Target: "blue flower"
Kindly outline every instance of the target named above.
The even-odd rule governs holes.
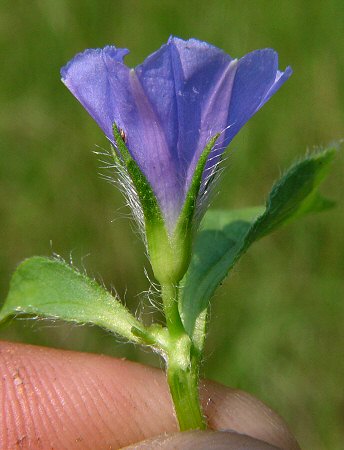
[[[168,230],[172,232],[182,209],[197,163],[204,148],[214,135],[221,133],[205,167],[204,179],[209,179],[215,170],[216,164],[225,148],[243,126],[269,99],[289,77],[292,72],[289,67],[283,72],[278,69],[278,54],[271,49],[256,50],[239,59],[233,59],[221,50],[207,43],[194,39],[185,41],[172,36],[165,45],[151,55],[140,65],[133,69],[126,66],[122,60],[129,50],[108,46],[101,49],[89,49],[75,56],[61,71],[62,81],[96,121],[114,145],[113,126],[114,122],[121,131],[131,155],[149,182],[160,206]]]

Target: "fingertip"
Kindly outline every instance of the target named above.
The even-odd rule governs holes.
[[[237,389],[233,389],[208,381],[203,387],[202,392],[203,402],[208,419],[209,426],[215,430],[233,430],[236,432],[251,436],[259,440],[265,441],[285,450],[300,450],[299,446],[284,420],[274,411],[258,399],[246,392]]]
[[[196,450],[277,450],[282,450],[277,447],[247,436],[232,432],[193,431],[180,433],[166,434],[126,447],[121,450],[146,450],[150,449],[169,450],[181,449]]]
[[[5,414],[0,414],[0,448],[16,448],[17,442],[25,442],[27,448],[68,448],[92,449],[119,448],[156,436],[177,431],[177,425],[169,393],[165,374],[160,370],[134,363],[100,355],[72,352],[5,342],[0,344],[0,370],[2,374],[0,388],[1,407]],[[282,419],[268,407],[247,393],[227,388],[211,382],[204,382],[201,387],[201,394],[204,411],[212,430],[227,430],[249,436],[284,450],[298,450],[299,446]]]
[[[1,373],[0,394],[1,407],[5,414],[0,414],[0,448],[16,448],[18,442],[23,442],[27,448],[58,448],[89,449],[120,448],[125,445],[168,431],[178,431],[170,403],[169,394],[165,384],[164,374],[158,370],[130,362],[99,355],[57,350],[49,348],[3,342],[0,346],[0,369]]]

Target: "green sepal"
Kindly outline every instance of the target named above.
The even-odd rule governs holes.
[[[9,292],[0,312],[0,322],[14,315],[32,315],[54,319],[60,319],[81,324],[91,324],[99,326],[133,342],[150,345],[154,340],[146,327],[131,314],[121,302],[93,280],[73,268],[61,260],[43,257],[32,257],[22,262],[18,267],[11,280]],[[133,329],[141,331],[139,336]]]
[[[113,131],[117,148],[130,177],[134,185],[142,207],[145,219],[146,227],[150,228],[159,227],[164,227],[164,221],[163,216],[155,195],[149,183],[130,153],[124,141],[116,124],[113,124]]]
[[[191,232],[192,228],[195,210],[204,172],[205,167],[210,153],[214,146],[220,134],[220,132],[211,138],[203,150],[196,166],[188,192],[187,192],[185,201],[180,215],[178,219],[175,231],[175,235],[184,235]]]
[[[318,187],[327,174],[331,162],[336,152],[336,149],[327,149],[308,156],[290,167],[281,178],[273,187],[265,207],[252,208],[234,211],[208,211],[201,224],[201,230],[196,238],[194,250],[189,268],[183,280],[179,306],[180,314],[184,325],[200,355],[203,349],[206,327],[207,310],[210,299],[218,285],[222,282],[239,259],[246,251],[252,243],[280,227],[308,213],[321,211],[333,206],[333,202],[322,198],[318,192]]]
[[[193,219],[204,170],[209,154],[218,138],[219,134],[210,139],[199,159],[180,215],[175,228],[171,235],[167,230],[162,213],[156,197],[147,179],[131,155],[117,126],[114,122],[113,129],[114,137],[118,154],[114,153],[117,164],[126,169],[137,193],[143,211],[145,226],[145,232],[149,256],[155,277],[161,285],[178,284],[186,272],[191,258],[192,234]]]
[[[193,234],[195,230],[194,225],[194,217],[205,167],[210,153],[220,135],[220,132],[210,139],[201,154],[195,169],[190,186],[188,191],[172,237],[172,241],[175,251],[178,252],[180,260],[184,261],[184,263],[179,281],[184,275],[190,263],[192,246],[194,238]]]
[[[117,162],[125,168],[130,178],[137,193],[144,216],[145,233],[149,256],[154,274],[157,280],[162,284],[169,278],[175,279],[175,272],[178,271],[173,253],[173,250],[161,210],[156,197],[148,181],[135,161],[132,157],[126,145],[116,124],[114,122],[113,127],[114,138],[119,155],[115,155]]]

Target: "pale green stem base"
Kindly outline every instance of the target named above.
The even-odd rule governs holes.
[[[173,364],[167,367],[167,377],[174,405],[175,411],[179,425],[180,431],[185,431],[195,429],[206,429],[206,422],[201,409],[198,387],[198,372],[192,370],[192,367],[185,370]]]
[[[167,378],[180,430],[181,431],[206,428],[206,422],[201,409],[199,394],[199,359],[193,356],[193,345],[183,326],[178,309],[178,287],[171,285],[162,285],[162,296],[167,328],[169,335],[169,347],[166,355],[167,363]]]

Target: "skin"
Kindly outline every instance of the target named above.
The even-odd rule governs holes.
[[[1,342],[0,347],[0,372],[1,376],[0,399],[0,448],[5,450],[26,449],[106,450],[126,447],[130,449],[204,449],[269,450],[273,449],[298,450],[299,446],[281,418],[264,404],[247,393],[229,388],[207,381],[201,385],[202,404],[211,430],[222,430],[216,431],[178,433],[172,406],[164,373],[160,370],[134,363],[105,356],[73,352],[6,342]]]

